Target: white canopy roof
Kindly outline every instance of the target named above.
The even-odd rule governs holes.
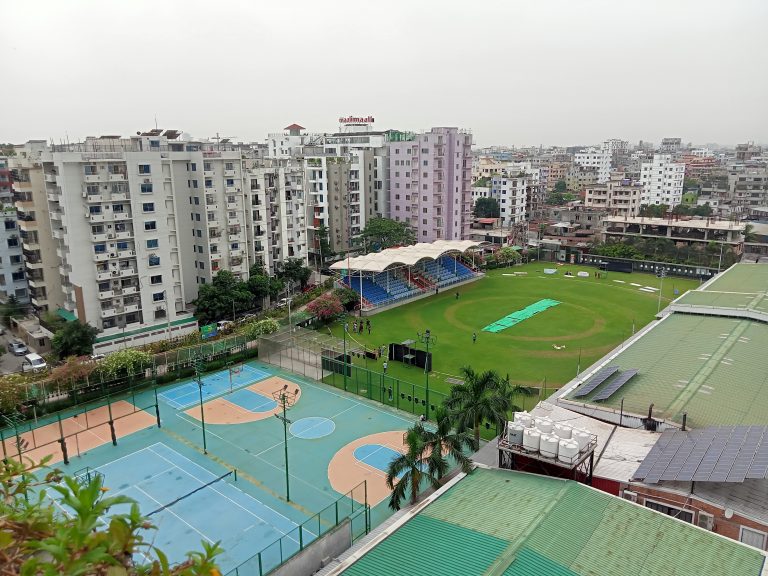
[[[355,271],[372,272],[381,272],[393,266],[412,266],[422,260],[434,260],[447,253],[454,252],[462,252],[481,246],[484,242],[476,242],[468,240],[437,240],[431,243],[419,243],[409,246],[386,249],[382,251],[339,261],[331,265],[331,269],[338,270],[344,270],[348,268]]]

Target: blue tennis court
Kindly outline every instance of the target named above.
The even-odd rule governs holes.
[[[283,546],[299,548],[297,524],[282,514],[239,489],[231,476],[215,482],[162,510],[164,506],[218,478],[215,474],[162,443],[156,443],[95,469],[104,475],[104,485],[109,488],[109,495],[125,495],[137,501],[143,514],[151,514],[150,520],[159,529],[146,534],[147,539],[153,542],[167,554],[170,562],[176,563],[184,560],[186,552],[200,548],[199,541],[220,542],[225,552],[217,560],[224,573],[234,568],[280,537],[293,531],[292,535],[284,540]],[[129,505],[117,505],[112,508],[111,513],[128,513]],[[317,537],[304,527],[302,536],[305,544]],[[280,561],[265,557],[264,562]]]
[[[225,394],[233,390],[247,386],[272,375],[270,372],[251,366],[243,365],[241,372],[230,376],[229,368],[202,377],[202,385],[203,402]],[[159,394],[159,398],[177,410],[184,410],[199,403],[200,392],[196,381],[191,380]]]
[[[357,460],[386,473],[390,462],[401,455],[399,452],[386,446],[378,444],[366,444],[359,447],[354,450],[354,455]]]

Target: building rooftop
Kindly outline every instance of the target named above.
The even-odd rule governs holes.
[[[602,221],[609,223],[616,223],[639,224],[650,226],[669,226],[681,228],[688,228],[720,230],[744,230],[746,224],[729,221],[723,221],[708,219],[677,220],[664,218],[638,217],[621,216],[605,216]]]
[[[758,576],[762,570],[765,557],[757,550],[575,482],[509,471],[479,469],[458,482],[387,538],[382,541],[343,572],[347,576],[393,576],[419,574],[462,575],[496,574],[502,576],[611,576],[628,574],[690,576],[716,573],[720,576]]]

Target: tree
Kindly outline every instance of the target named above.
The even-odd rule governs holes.
[[[303,260],[296,258],[290,258],[283,262],[282,266],[277,276],[290,284],[295,283],[299,283],[303,291],[312,273],[311,269],[305,266]]]
[[[338,297],[331,293],[327,293],[318,297],[307,305],[307,311],[317,318],[325,322],[333,319],[344,312],[344,308]]]
[[[215,557],[222,552],[218,545],[202,542],[203,552],[188,553],[186,561],[170,567],[165,554],[153,544],[153,539],[146,531],[156,529],[147,518],[143,517],[136,501],[123,495],[109,496],[101,476],[94,476],[90,482],[83,484],[57,470],[51,470],[41,477],[40,472],[50,457],[37,464],[6,459],[0,467],[0,555],[4,574],[55,574],[113,576],[215,576],[221,574],[215,564]],[[56,513],[49,498],[44,497],[46,491],[53,491],[60,506],[67,510],[67,515]],[[115,513],[109,509],[118,505],[131,506],[126,513]],[[137,565],[134,560],[138,558],[158,558],[145,565]],[[102,520],[109,515],[108,523]]]
[[[564,192],[553,191],[548,195],[546,200],[547,204],[559,206],[563,205],[576,199],[576,196],[570,193]]]
[[[496,251],[495,256],[497,261],[502,264],[508,264],[511,262],[517,262],[521,259],[521,255],[515,250],[509,246],[505,246]]]
[[[757,235],[754,231],[754,224],[746,224],[744,231],[744,242],[753,243],[757,241]]]
[[[220,270],[210,284],[201,285],[198,290],[198,297],[195,303],[196,307],[195,314],[201,324],[205,324],[226,318],[230,318],[239,310],[246,310],[252,307],[254,297],[245,282],[238,279],[230,271]]]
[[[249,278],[246,284],[247,288],[257,302],[261,302],[266,298],[274,299],[284,290],[284,283],[281,279],[269,276],[263,267],[259,265],[253,265],[249,271]]]
[[[15,295],[11,294],[8,298],[7,301],[0,306],[0,315],[4,324],[8,324],[11,317],[17,317],[22,315],[24,311],[24,308]]]
[[[498,201],[493,198],[485,198],[481,197],[476,200],[473,211],[475,216],[481,218],[500,218],[500,207]]]
[[[560,180],[558,181],[557,181],[554,188],[554,192],[565,195],[567,191],[567,184],[565,180]]]
[[[468,366],[463,366],[460,372],[465,382],[452,386],[448,397],[445,402],[446,407],[450,410],[457,430],[462,431],[470,429],[474,430],[474,449],[479,448],[480,434],[480,427],[483,421],[489,421],[497,427],[503,427],[508,413],[512,407],[512,402],[508,387],[502,385],[498,374],[492,370],[487,370],[481,373]]]
[[[342,305],[346,310],[350,310],[360,303],[360,294],[354,290],[346,286],[340,286],[342,287],[335,288],[332,293],[338,298]]]
[[[669,206],[665,204],[655,205],[649,205],[645,204],[640,206],[640,217],[651,217],[660,218],[665,217],[669,209]]]
[[[329,240],[329,230],[324,224],[315,230],[315,238],[319,245],[320,257],[320,267],[324,265],[325,260],[335,255],[335,253],[332,249]]]
[[[417,423],[406,432],[406,453],[394,458],[388,465],[386,480],[387,487],[392,490],[389,502],[389,508],[395,511],[400,509],[402,500],[409,494],[411,506],[417,502],[420,488],[424,481],[428,481],[433,488],[438,489],[440,484],[434,468],[441,466],[439,460],[445,461],[441,453],[436,459],[433,451],[428,449],[425,440],[425,430],[421,424]]]
[[[398,222],[392,219],[375,217],[369,220],[361,234],[360,239],[364,244],[369,252],[371,250],[377,251],[396,246],[410,245],[416,243],[416,235],[412,228],[405,222]]]
[[[98,363],[98,371],[108,378],[114,378],[134,375],[144,371],[145,367],[152,365],[153,357],[149,353],[133,348],[116,351],[108,355]]]
[[[82,323],[78,321],[70,321],[55,333],[52,342],[52,347],[60,359],[63,359],[70,356],[84,356],[92,353],[93,347],[98,331],[96,328],[86,323]]]
[[[696,206],[692,209],[692,214],[696,216],[707,217],[712,216],[713,210],[709,202],[705,202],[705,204]]]
[[[455,430],[449,409],[440,404],[433,413],[436,424],[435,430],[424,429],[423,435],[425,450],[429,451],[431,459],[437,460],[439,456],[452,458],[461,468],[463,473],[470,473],[472,469],[472,460],[464,454],[464,450],[470,450],[474,447],[473,438],[468,433]],[[447,471],[447,467],[441,466],[435,470],[437,478],[441,479]]]

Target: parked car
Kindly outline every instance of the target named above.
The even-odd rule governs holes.
[[[23,372],[30,372],[39,371],[47,369],[47,364],[43,358],[38,354],[34,353],[30,353],[25,355],[24,359],[21,366]]]
[[[217,329],[220,331],[224,330],[228,327],[233,324],[233,322],[229,320],[222,320],[217,322]]]
[[[246,323],[251,321],[257,318],[259,316],[256,314],[251,313],[241,316],[243,317],[238,318],[238,322],[241,323]]]
[[[96,354],[92,354],[90,357],[91,360],[96,361],[103,359],[107,356],[106,355],[101,353],[94,353]]]
[[[282,308],[288,306],[289,303],[292,302],[292,298],[288,297],[279,300],[276,304],[277,308]]]
[[[14,340],[9,343],[8,349],[16,356],[23,356],[29,353],[29,349],[27,347],[22,341]]]

